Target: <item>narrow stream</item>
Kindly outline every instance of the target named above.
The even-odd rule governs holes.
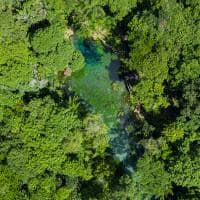
[[[106,124],[109,128],[109,134],[110,138],[111,150],[113,155],[116,160],[123,163],[126,170],[131,171],[133,170],[131,163],[131,159],[132,157],[131,152],[134,152],[134,144],[130,144],[129,135],[128,131],[126,131],[125,127],[128,122],[128,113],[129,109],[128,105],[125,101],[125,96],[127,92],[125,86],[124,82],[119,80],[118,71],[121,63],[117,60],[117,56],[113,55],[110,51],[106,50],[101,44],[97,44],[93,42],[81,39],[82,38],[74,38],[74,44],[77,49],[81,52],[85,59],[85,66],[82,70],[75,74],[71,77],[70,84],[73,90],[78,95],[85,101],[89,104],[94,112],[102,114]]]

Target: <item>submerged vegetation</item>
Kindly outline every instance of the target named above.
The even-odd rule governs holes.
[[[79,200],[117,200],[174,199],[181,200],[192,199],[196,200],[200,198],[200,67],[200,4],[198,0],[76,0],[0,0],[0,199],[5,200]]]

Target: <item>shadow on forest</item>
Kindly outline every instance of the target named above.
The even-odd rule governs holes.
[[[148,123],[156,128],[153,135],[155,137],[159,136],[161,131],[163,130],[164,126],[165,126],[171,123],[176,120],[177,117],[179,116],[180,112],[179,108],[178,108],[174,106],[169,106],[168,108],[164,108],[160,109],[159,113],[150,112],[146,113],[145,114],[145,118]]]
[[[169,194],[167,199],[179,200],[180,199],[196,199],[197,196],[200,196],[200,192],[197,190],[199,189],[194,187],[190,188],[190,191],[187,187],[183,187],[173,184],[173,192],[170,196]],[[191,188],[193,191],[194,192],[190,192]],[[172,195],[175,194],[177,195]]]
[[[50,26],[51,25],[49,21],[46,19],[43,20],[31,25],[28,29],[28,34],[31,38],[32,36],[37,30],[46,28]]]
[[[63,102],[63,98],[55,91],[51,91],[51,90],[47,88],[42,88],[44,89],[39,90],[39,92],[25,92],[24,97],[23,95],[23,100],[24,104],[29,104],[30,101],[34,98],[43,98],[47,96],[50,96],[55,102],[56,103],[61,104],[59,103]],[[67,99],[66,97],[65,102]]]
[[[68,101],[70,97],[77,97],[77,96],[74,92],[70,91],[69,91],[67,87],[63,87],[60,94],[56,91],[51,91],[51,90],[47,88],[42,88],[44,89],[39,90],[39,92],[26,92],[23,97],[23,101],[25,105],[29,104],[30,101],[35,98],[39,98],[41,99],[47,96],[50,96],[52,100],[53,99],[55,103],[62,107],[66,107]],[[79,98],[77,100],[79,104],[78,114],[80,118],[84,118],[87,114],[87,113],[91,111],[91,106],[84,101],[83,99]]]

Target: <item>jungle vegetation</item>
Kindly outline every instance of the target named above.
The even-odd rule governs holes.
[[[131,200],[171,199],[180,200],[200,200],[200,22],[200,0],[0,0],[0,200]],[[91,111],[87,102],[80,98],[67,83],[69,78],[84,68],[86,60],[82,52],[77,49],[73,42],[74,35],[103,45],[111,51],[116,53],[121,64],[119,72],[121,78],[129,77],[132,81],[126,80],[130,87],[125,97],[130,106],[131,120],[128,125],[130,134],[129,141],[134,144],[132,155],[134,154],[133,171],[126,171],[123,163],[114,159],[110,152],[109,129],[107,122],[100,113]]]

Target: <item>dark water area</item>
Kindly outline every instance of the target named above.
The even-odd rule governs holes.
[[[120,67],[120,62],[117,60],[113,60],[110,64],[108,68],[109,76],[110,80],[115,81],[120,81],[119,76],[119,72],[118,74]]]
[[[127,92],[124,82],[119,78],[120,63],[116,55],[112,54],[109,50],[104,48],[101,44],[97,44],[91,41],[80,38],[74,38],[74,44],[77,50],[81,52],[85,59],[85,65],[83,69],[72,76],[70,82],[73,91],[79,96],[88,104],[91,106],[93,112],[101,114],[105,122],[109,128],[110,144],[111,152],[116,160],[123,163],[126,171],[127,169],[130,173],[133,169],[133,154],[135,145],[130,143],[130,137],[131,133],[125,129],[128,123],[129,117],[129,106],[125,99]]]

